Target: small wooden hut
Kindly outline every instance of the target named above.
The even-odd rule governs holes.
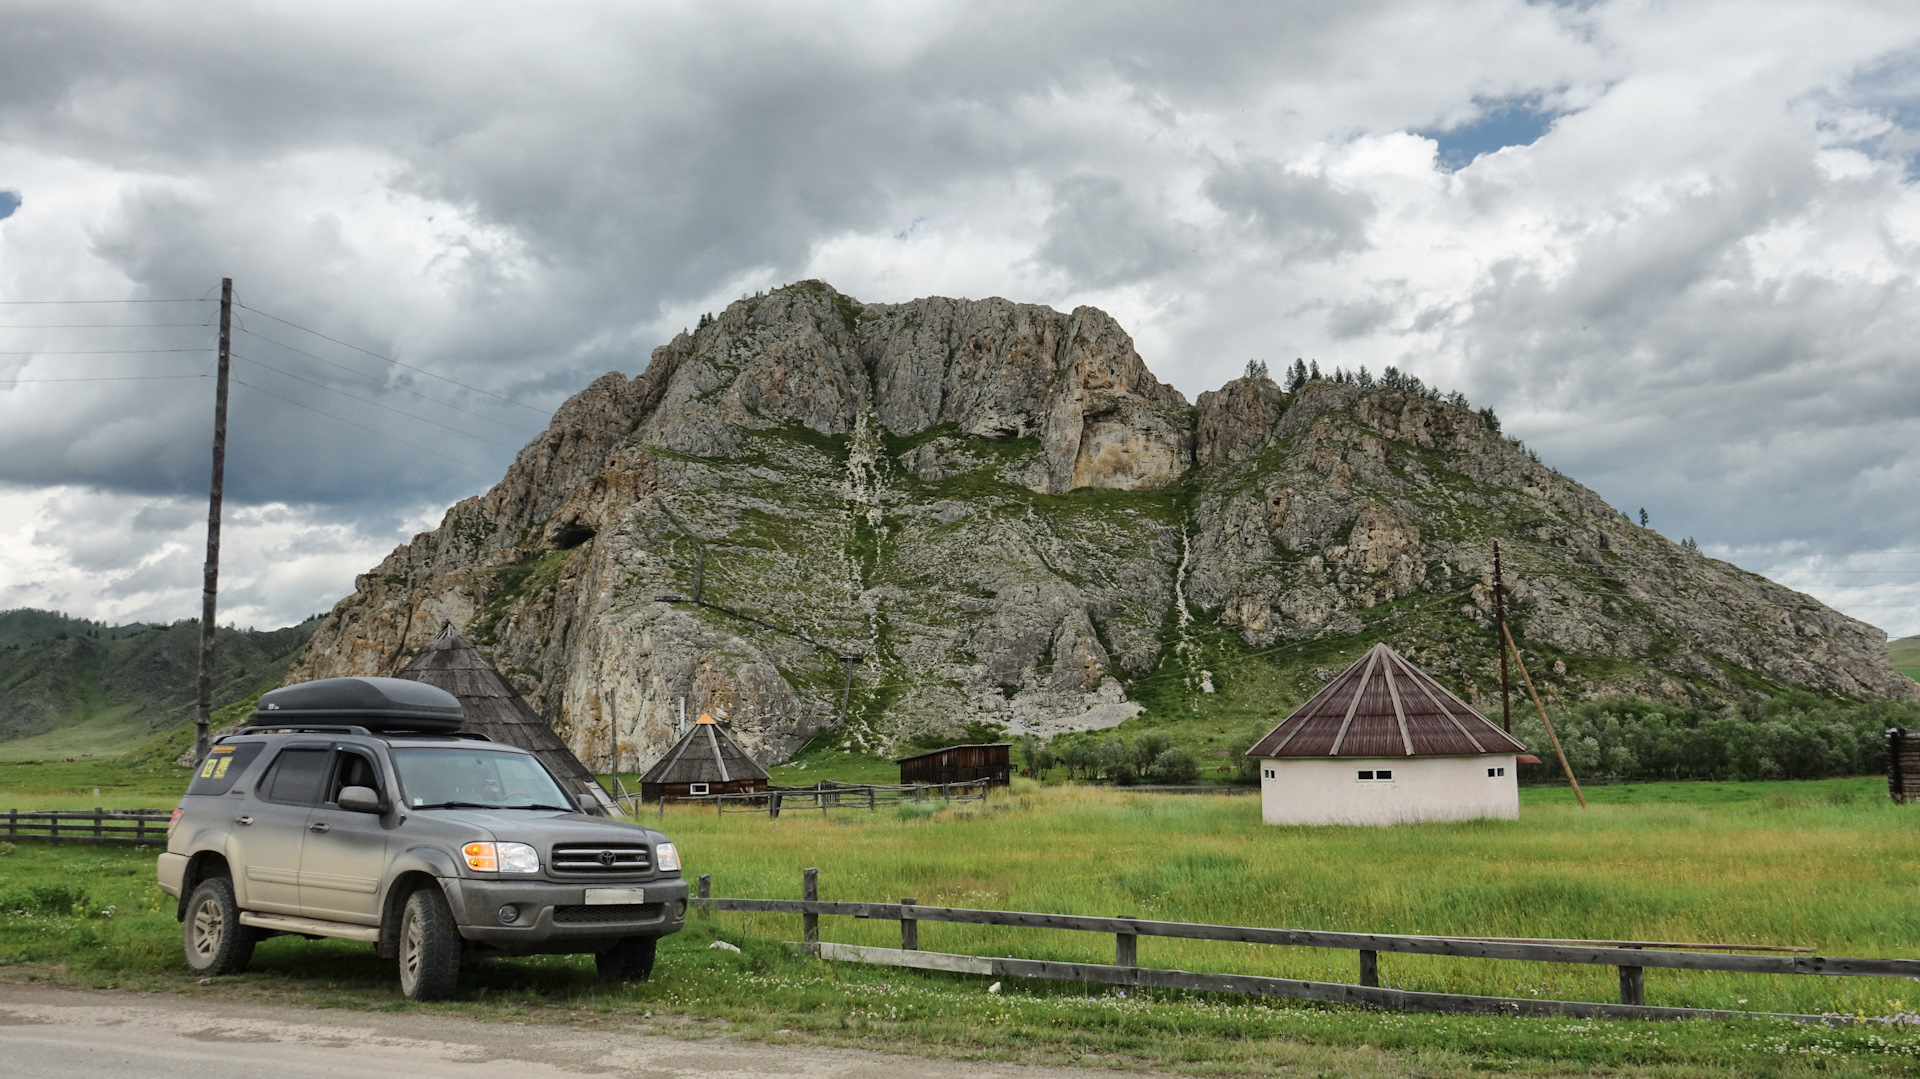
[[[952,746],[898,759],[901,784],[937,784],[984,781],[993,786],[1009,786],[1011,772],[1010,743],[995,743]]]
[[[569,792],[590,794],[608,815],[622,815],[616,803],[546,721],[534,711],[482,652],[449,623],[400,670],[396,676],[437,686],[460,699],[464,715],[462,730],[485,735],[492,740],[531,751]]]
[[[641,777],[642,799],[650,801],[731,793],[747,793],[767,790],[770,775],[707,714],[703,713],[681,739],[671,747],[661,759]]]
[[[1920,802],[1920,731],[1890,728],[1885,733],[1890,798],[1896,803]]]
[[[1518,818],[1517,763],[1538,763],[1520,743],[1387,645],[1379,643],[1246,752],[1260,760],[1263,818],[1269,824],[1392,824],[1406,821]]]

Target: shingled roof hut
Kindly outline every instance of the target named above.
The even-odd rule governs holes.
[[[470,641],[448,623],[396,675],[436,686],[460,699],[464,716],[461,729],[531,751],[569,792],[590,794],[608,815],[622,815],[616,803],[546,721],[528,705],[522,696],[506,681],[492,662]]]
[[[1538,763],[1520,743],[1386,644],[1379,643],[1249,749],[1246,755],[1261,759],[1263,820],[1271,824],[1373,824],[1518,816],[1516,762]]]
[[[641,778],[642,799],[649,801],[727,793],[757,792],[767,789],[770,775],[709,716],[703,712],[684,736],[651,768]]]

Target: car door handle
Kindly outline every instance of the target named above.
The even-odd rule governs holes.
[[[235,819],[237,823],[243,825],[251,825],[253,822],[253,817],[249,815],[243,815]]]
[[[330,831],[330,827],[327,823],[321,822],[315,822],[308,827],[310,831],[318,833],[325,833]]]

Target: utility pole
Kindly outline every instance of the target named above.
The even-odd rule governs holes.
[[[1503,726],[1507,734],[1511,732],[1509,672],[1507,650],[1503,643],[1507,637],[1500,551],[1497,539],[1493,544],[1494,558],[1493,581],[1494,603],[1497,628],[1497,646],[1500,656]]]
[[[195,762],[205,759],[209,749],[209,732],[214,664],[215,628],[229,387],[232,293],[232,279],[223,277],[221,289],[216,395],[206,554],[203,583],[203,608],[200,623],[200,647],[195,714]]]

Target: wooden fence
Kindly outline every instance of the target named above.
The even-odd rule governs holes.
[[[110,810],[97,808],[87,811],[63,810],[23,811],[12,808],[6,812],[0,838],[7,841],[24,840],[52,842],[154,844],[164,843],[171,811],[155,809]]]
[[[826,786],[803,788],[779,788],[760,791],[671,798],[675,804],[712,804],[717,814],[749,812],[778,818],[783,810],[817,810],[824,813],[834,809],[856,809],[871,811],[913,803],[986,801],[990,784],[986,779],[943,784],[901,785]],[[638,812],[641,802],[638,796],[627,796],[633,812]],[[657,810],[662,817],[667,799],[661,799]]]
[[[1761,974],[1920,978],[1920,960],[1821,957],[1804,948],[1659,942],[1456,937],[1353,933],[928,906],[908,897],[897,903],[819,902],[816,869],[803,870],[801,900],[712,898],[710,875],[699,875],[693,906],[699,910],[797,914],[802,916],[802,949],[823,959],[1003,977],[1030,978],[1244,994],[1374,1006],[1407,1011],[1605,1018],[1781,1018],[1804,1022],[1847,1022],[1838,1017],[1654,1006],[1645,1004],[1645,968]],[[1379,956],[1383,952],[1617,967],[1621,999],[1619,1004],[1437,993],[1380,987]],[[1258,976],[1209,974],[1138,966],[1137,947],[1141,936],[1348,950],[1357,952],[1358,984],[1305,981]],[[919,950],[918,925],[923,921],[1051,929],[1114,935],[1116,960],[1112,965],[986,957]],[[829,943],[819,939],[821,915],[899,921],[900,949]]]

